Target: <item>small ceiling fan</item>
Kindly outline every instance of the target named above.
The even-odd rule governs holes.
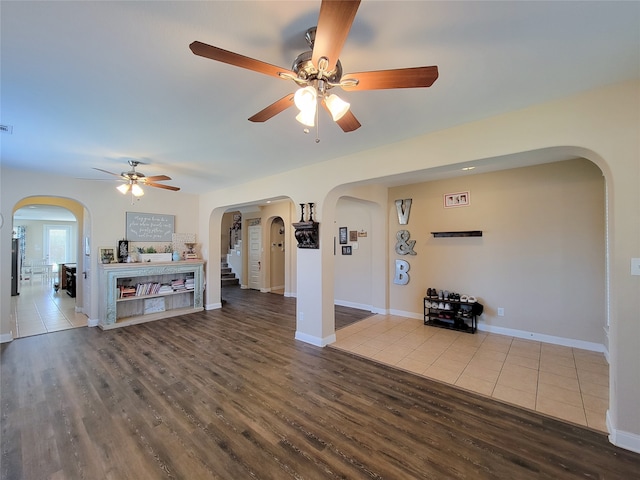
[[[276,66],[197,41],[190,44],[190,49],[194,54],[207,58],[279,78],[294,81],[300,88],[294,93],[290,93],[249,118],[253,122],[264,122],[295,104],[300,111],[296,118],[303,125],[313,127],[317,122],[318,102],[324,107],[344,132],[351,132],[362,126],[350,110],[350,105],[329,91],[335,87],[341,87],[345,91],[428,87],[432,85],[438,77],[438,66],[429,66],[343,74],[339,56],[347,37],[361,0],[322,0],[317,26],[307,30],[305,38],[311,50],[301,54],[295,59],[291,70]]]
[[[140,172],[136,171],[136,167],[142,163],[135,160],[129,160],[128,163],[131,166],[131,170],[118,174],[94,167],[94,169],[117,177],[124,183],[116,188],[123,194],[126,194],[130,191],[132,195],[138,197],[144,195],[144,192],[140,185],[165,189],[173,191],[180,191],[179,187],[161,184],[155,182],[160,181],[171,180],[171,178],[165,175],[147,176]]]

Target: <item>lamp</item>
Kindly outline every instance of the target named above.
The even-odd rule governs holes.
[[[116,188],[123,194],[127,194],[129,191],[131,186],[129,185],[131,184],[122,184],[117,187]]]
[[[349,103],[344,101],[334,94],[332,94],[325,98],[325,103],[331,114],[334,121],[338,121],[349,111],[350,105]]]
[[[120,185],[116,187],[122,194],[126,194],[130,191],[133,196],[139,197],[144,195],[144,191],[136,182],[130,181],[130,183]]]
[[[304,111],[312,108],[315,109],[317,94],[315,88],[309,85],[309,86],[297,90],[294,96],[294,102],[296,106],[299,110]]]
[[[133,196],[139,197],[144,195],[144,191],[143,190],[137,183],[133,183],[131,190]]]
[[[306,110],[303,110],[295,117],[297,121],[306,126],[313,127],[315,124],[315,111],[316,109],[312,107]]]

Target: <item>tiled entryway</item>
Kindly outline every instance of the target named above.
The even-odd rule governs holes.
[[[331,346],[415,373],[565,420],[606,432],[605,414],[608,407],[608,395],[609,369],[604,354],[590,351],[482,332],[471,334],[427,326],[421,320],[389,315],[375,315],[336,331],[337,340]]]
[[[63,290],[55,292],[51,282],[22,282],[19,295],[11,297],[11,313],[15,328],[13,332],[14,338],[18,338],[74,328],[87,326],[87,315],[75,312],[76,301]]]

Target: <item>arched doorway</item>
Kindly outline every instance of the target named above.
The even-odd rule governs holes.
[[[84,211],[83,206],[72,200],[53,197],[30,197],[22,200],[14,207],[12,227],[12,258],[12,291],[11,301],[12,307],[12,337],[17,338],[84,326],[87,326],[87,316],[82,313],[83,287],[76,288],[76,283],[82,284],[82,276],[74,275],[73,289],[60,280],[67,269],[77,272],[83,271],[83,247]],[[77,296],[78,290],[82,295]]]

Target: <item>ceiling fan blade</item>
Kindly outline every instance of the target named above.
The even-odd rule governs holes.
[[[263,122],[269,119],[285,110],[294,104],[293,101],[294,94],[290,93],[249,118],[248,120],[254,122]]]
[[[122,175],[111,172],[101,169],[93,167],[92,168],[94,169],[102,172],[111,175],[122,178]]]
[[[342,77],[342,81],[350,79],[357,79],[359,84],[355,86],[343,85],[342,88],[346,90],[366,90],[427,87],[431,86],[438,77],[438,66],[426,66],[424,67],[418,67],[386,70],[352,73],[347,74]]]
[[[341,51],[348,35],[361,0],[342,0],[338,1],[330,0],[323,0],[321,5],[313,49],[312,60],[313,65],[317,68],[320,57],[326,57],[329,62],[328,71],[332,71],[336,65]]]
[[[352,112],[349,109],[339,120],[335,121],[345,133],[347,133],[356,130],[361,127],[360,123]],[[320,102],[327,112],[331,115],[331,113],[326,104],[324,99]]]
[[[254,71],[260,73],[280,78],[279,73],[284,72],[296,77],[296,74],[288,69],[276,66],[248,57],[213,46],[195,40],[189,47],[194,54],[200,56],[225,63]]]
[[[152,176],[144,177],[145,181],[152,181],[150,182],[160,181],[171,180],[171,177],[169,177],[165,175],[155,175],[157,176]]]
[[[152,187],[155,187],[169,190],[174,191],[178,191],[181,189],[178,187],[176,187],[168,185],[160,184],[149,182],[144,182],[144,185]]]

